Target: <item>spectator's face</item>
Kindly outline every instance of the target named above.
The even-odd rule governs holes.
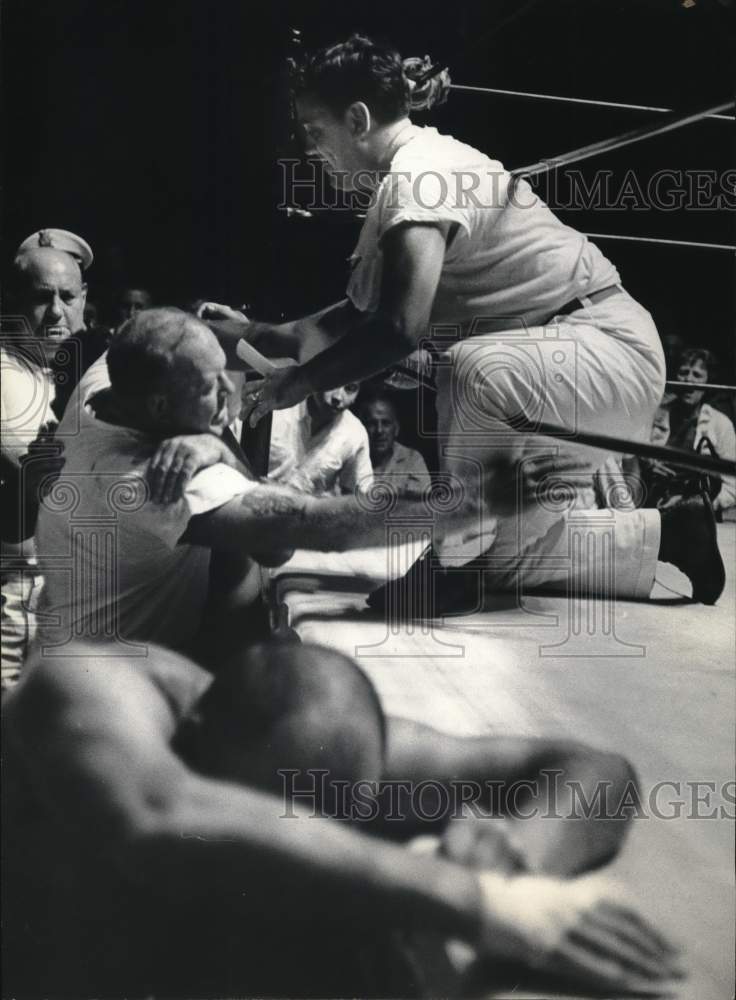
[[[167,429],[181,434],[210,432],[220,436],[231,420],[229,405],[235,389],[225,369],[226,358],[214,335],[207,336],[208,331],[198,331],[185,338],[176,353],[165,415]]]
[[[314,394],[314,400],[315,408],[319,414],[325,417],[332,417],[352,406],[356,399],[359,391],[359,385],[355,383],[350,383],[344,386]]]
[[[21,310],[28,320],[34,335],[44,346],[44,352],[50,360],[59,344],[69,336],[79,332],[84,328],[84,310],[87,287],[83,284],[78,264],[67,254],[48,248],[40,248],[29,253],[22,281]]]
[[[117,304],[117,324],[120,325],[124,322],[134,317],[139,312],[152,306],[152,299],[149,293],[144,289],[135,289],[131,288],[123,291]]]
[[[697,359],[690,362],[685,362],[678,368],[677,377],[678,381],[691,383],[694,386],[708,382],[708,371],[706,366],[702,359]],[[693,388],[693,390],[680,390],[681,399],[686,404],[693,407],[700,404],[704,395],[704,391]]]
[[[660,407],[657,412],[654,419],[650,437],[651,444],[663,445],[667,443],[670,433],[670,427],[669,410]]]
[[[95,329],[97,325],[99,316],[96,304],[90,301],[87,301],[84,308],[83,314],[85,327],[90,330]]]
[[[384,402],[374,402],[366,406],[363,412],[363,419],[369,438],[371,454],[377,458],[382,458],[392,453],[396,436],[398,432],[398,422],[391,406]]]

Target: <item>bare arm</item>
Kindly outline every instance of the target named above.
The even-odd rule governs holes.
[[[103,664],[67,657],[30,663],[26,676],[4,705],[4,729],[16,762],[22,765],[45,808],[76,841],[78,857],[86,847],[157,896],[168,896],[171,901],[220,898],[241,905],[244,916],[264,912],[345,913],[351,921],[433,931],[474,942],[484,954],[533,962],[540,971],[564,969],[587,983],[607,990],[638,989],[677,973],[671,947],[629,907],[613,899],[604,884],[526,877],[509,879],[492,872],[476,873],[454,862],[413,853],[330,820],[297,812],[287,820],[279,798],[238,785],[205,779],[188,770],[169,747],[182,711],[202,690],[202,672],[191,666],[191,692],[184,677],[174,678],[178,691],[171,697],[171,676],[152,679],[128,662],[106,658]],[[151,672],[153,656],[170,657],[164,650],[152,651],[145,671]]]
[[[214,303],[207,303],[199,310],[199,315],[211,328],[218,338],[229,359],[234,358],[238,340],[245,339],[267,357],[289,357],[299,361],[304,361],[328,347],[347,332],[362,316],[349,300],[345,299],[306,317],[279,324],[248,320],[245,315]]]
[[[418,782],[428,779],[457,788],[465,782],[468,806],[476,810],[502,810],[513,824],[513,839],[521,845],[528,870],[564,875],[584,871],[608,861],[618,852],[629,825],[626,816],[613,817],[627,797],[638,793],[636,775],[627,761],[617,754],[600,751],[571,740],[506,737],[459,738],[404,719],[390,719],[387,777]]]
[[[387,913],[401,925],[431,928],[475,939],[480,928],[479,885],[475,875],[452,863],[408,855],[404,849],[294,808],[292,818],[285,818],[281,799],[249,788],[202,777],[188,770],[169,747],[177,724],[176,710],[164,692],[136,667],[108,657],[104,662],[63,660],[35,662],[24,683],[6,703],[6,735],[46,807],[77,841],[104,855],[132,879],[173,898],[219,895],[242,902],[244,913],[275,907],[292,913],[325,905],[349,911],[352,919],[384,919]],[[201,691],[198,670],[192,684]],[[163,652],[151,650],[150,660]]]
[[[215,510],[193,517],[182,540],[189,543],[207,545],[213,548],[239,546],[248,551],[290,548],[312,549],[319,551],[341,551],[373,545],[386,545],[388,540],[387,512],[360,494],[337,497],[314,497],[288,487],[272,483],[263,483]],[[430,525],[434,525],[438,536],[447,531],[464,527],[477,532],[480,523],[479,508],[471,501],[439,513],[422,500],[399,500],[391,509],[391,541],[414,539]]]
[[[358,314],[347,332],[335,343],[305,363],[275,372],[253,387],[260,392],[259,400],[249,419],[253,425],[268,412],[293,405],[312,393],[366,378],[405,358],[416,349],[421,337],[427,333],[433,304],[444,260],[447,236],[440,226],[421,224],[396,226],[383,240],[384,263],[380,302],[376,313]]]

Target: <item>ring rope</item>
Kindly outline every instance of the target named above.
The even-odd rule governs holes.
[[[671,380],[667,380],[666,386],[672,388],[682,388],[704,390],[725,391],[736,392],[736,386],[723,384],[703,383],[694,383]]]
[[[659,113],[672,113],[675,109],[655,106],[648,106],[618,102],[605,101],[596,99],[584,99],[580,98],[486,87],[452,84],[449,89],[467,92],[473,92],[531,99],[552,101],[627,110],[644,111]],[[733,116],[721,114],[707,114],[704,118],[728,121],[732,122],[736,120]]]
[[[510,171],[512,177],[530,177],[546,173],[569,164],[574,163],[642,141],[680,128],[703,119],[709,115],[723,111],[733,106],[733,100],[703,109],[686,113],[679,113],[658,124],[652,123],[631,131],[575,149],[551,158]]]
[[[736,246],[731,245],[659,238],[628,235],[609,234],[599,233],[585,233],[582,235],[597,239],[603,239],[618,240],[677,246],[683,246],[695,248],[727,250],[736,253]]]
[[[736,475],[736,462],[678,448],[644,442],[637,442],[613,436],[579,431],[573,431],[550,424],[533,422],[516,429],[520,429],[528,433],[561,439],[577,444],[585,445],[606,451],[659,460],[694,471],[732,476]]]

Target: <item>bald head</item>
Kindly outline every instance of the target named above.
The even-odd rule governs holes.
[[[214,335],[204,323],[182,310],[171,308],[142,310],[123,325],[113,338],[107,356],[108,369],[113,393],[128,405],[137,404],[152,429],[168,434],[201,433],[207,431],[220,434],[229,421],[227,406],[233,387],[225,372],[225,356]]]
[[[26,250],[19,254],[14,261],[12,289],[13,307],[26,317],[33,335],[53,352],[58,344],[71,335],[78,333],[84,328],[84,306],[86,298],[86,289],[78,262],[67,252],[47,247],[40,247]]]
[[[387,396],[377,396],[369,398],[362,403],[360,409],[360,417],[368,433],[372,462],[377,463],[389,459],[393,452],[395,440],[399,431],[399,425],[395,407],[392,400]]]
[[[277,792],[284,787],[278,770],[329,771],[328,781],[377,781],[382,775],[385,738],[385,720],[374,687],[354,661],[333,649],[314,645],[270,643],[251,647],[219,674],[199,705],[199,725],[195,743],[195,764],[213,775]]]

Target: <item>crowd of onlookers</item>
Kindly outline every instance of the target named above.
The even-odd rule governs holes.
[[[573,782],[591,797],[598,782],[623,792],[637,781],[625,758],[568,741],[479,737],[466,740],[385,716],[373,685],[352,660],[332,650],[270,636],[261,613],[262,568],[286,563],[297,547],[329,551],[385,544],[384,513],[360,494],[380,486],[394,491],[408,520],[429,513],[428,489],[437,458],[383,377],[312,394],[297,406],[273,413],[267,452],[254,457],[246,412],[247,373],[234,365],[227,340],[198,317],[199,302],[182,309],[159,305],[144,287],[124,287],[105,312],[88,300],[85,278],[93,253],[84,240],[61,230],[44,230],[23,241],[7,279],[2,342],[2,679],[12,761],[9,797],[11,905],[3,926],[10,936],[11,982],[20,995],[121,995],[166,995],[276,992],[285,951],[299,947],[285,996],[336,973],[332,986],[309,989],[309,995],[345,995],[356,992],[355,931],[339,909],[345,898],[374,931],[386,920],[472,941],[479,955],[533,962],[537,971],[557,970],[568,937],[574,944],[565,968],[606,992],[640,992],[641,983],[682,976],[676,952],[626,902],[613,902],[608,888],[575,876],[608,861],[619,849],[625,825],[585,819],[585,836],[564,820],[546,840],[508,811],[498,780],[531,786],[539,774],[566,774],[568,785],[545,804],[562,821]],[[358,828],[331,823],[334,789],[383,783],[443,786],[466,775],[484,792],[480,812],[430,826],[409,810],[400,827],[375,823],[368,838]],[[690,387],[664,399],[651,434],[681,447],[734,458],[734,425],[698,386],[715,376],[710,353],[685,351],[674,374]],[[635,471],[609,460],[596,479],[645,484],[635,502],[665,504],[679,490],[701,488],[662,463],[641,463]],[[316,797],[320,829],[282,823],[289,797],[275,781],[288,767],[331,777]],[[602,906],[613,907],[617,933],[579,937]],[[468,530],[467,507],[436,514],[441,531]],[[707,484],[717,510],[734,506],[733,482]],[[608,503],[607,492],[592,482],[579,503]],[[410,850],[394,844],[431,831],[432,854],[421,836]],[[346,970],[324,952],[326,940],[334,943]],[[374,995],[406,995],[406,988],[383,986]],[[175,952],[159,951],[162,925]],[[33,661],[17,685],[29,648]],[[353,937],[346,952],[339,931]],[[294,921],[292,894],[302,911]]]
[[[60,230],[44,230],[22,243],[7,280],[2,349],[3,575],[3,683],[15,680],[32,634],[32,609],[42,584],[33,541],[38,490],[47,489],[64,462],[63,443],[53,433],[78,382],[86,371],[101,373],[103,386],[108,378],[104,359],[123,324],[156,304],[155,296],[144,287],[122,287],[102,309],[88,293],[85,276],[93,254],[83,239]],[[438,463],[431,437],[419,434],[417,421],[406,420],[406,414],[419,413],[405,402],[414,396],[379,378],[363,385],[353,384],[314,394],[297,406],[273,414],[266,479],[317,497],[347,495],[383,483],[408,499],[424,496]],[[733,420],[734,396],[703,388],[721,378],[715,357],[710,350],[670,345],[678,351],[667,359],[669,379],[688,385],[668,388],[651,428],[642,429],[642,440],[702,452],[732,461],[736,456],[736,437]],[[588,488],[578,488],[578,503],[583,506],[663,507],[690,493],[706,490],[718,518],[734,510],[736,494],[732,477],[701,476],[661,460],[614,455],[606,460]],[[230,431],[247,452],[246,431],[237,412],[231,413]],[[194,316],[202,301],[187,303],[187,313]]]

